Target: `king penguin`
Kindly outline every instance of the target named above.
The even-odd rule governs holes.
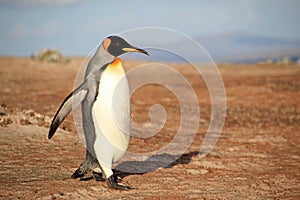
[[[60,106],[52,121],[48,135],[50,140],[59,126],[71,111],[80,105],[82,109],[82,116],[83,130],[86,142],[86,159],[73,174],[72,178],[82,177],[87,173],[97,168],[101,169],[103,178],[109,187],[123,190],[130,189],[130,187],[118,184],[112,170],[112,164],[120,160],[124,155],[129,145],[131,116],[130,118],[130,94],[128,81],[119,56],[128,52],[138,52],[148,55],[148,52],[143,49],[132,46],[122,38],[118,36],[110,36],[105,38],[90,61],[87,67],[83,83],[68,95]]]

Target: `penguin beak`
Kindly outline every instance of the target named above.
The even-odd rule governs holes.
[[[128,52],[136,52],[145,54],[149,56],[149,54],[146,50],[134,47],[128,47],[130,48],[125,47],[127,48],[122,48],[123,51]]]

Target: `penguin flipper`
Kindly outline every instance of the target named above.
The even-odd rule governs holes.
[[[51,139],[54,134],[59,126],[68,115],[71,111],[73,109],[77,108],[86,97],[89,90],[83,89],[78,88],[75,90],[65,98],[63,102],[56,113],[51,123],[50,128],[48,135],[48,139]]]

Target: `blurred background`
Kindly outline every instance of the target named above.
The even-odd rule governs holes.
[[[222,1],[218,0],[188,1],[170,0],[160,1],[156,0],[146,1],[133,0],[129,1],[63,0],[28,0],[24,1],[14,0],[0,0],[0,42],[0,56],[19,56],[26,57],[37,53],[40,49],[49,48],[59,49],[66,56],[85,56],[107,36],[113,34],[117,34],[125,30],[144,27],[160,27],[172,29],[188,35],[204,46],[215,61],[224,62],[247,62],[247,63],[271,60],[277,62],[284,60],[298,62],[300,55],[300,11],[300,0],[230,0]],[[163,42],[169,42],[176,46],[180,46],[180,41],[168,41],[169,37],[165,37]],[[144,40],[151,41],[151,37]]]

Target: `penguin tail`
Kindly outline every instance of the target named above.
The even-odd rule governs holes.
[[[86,97],[88,92],[88,90],[84,89],[80,89],[80,87],[79,87],[75,90],[65,98],[63,102],[60,106],[53,119],[51,123],[50,128],[48,135],[48,139],[51,139],[54,134],[59,126],[73,109],[77,108]]]

